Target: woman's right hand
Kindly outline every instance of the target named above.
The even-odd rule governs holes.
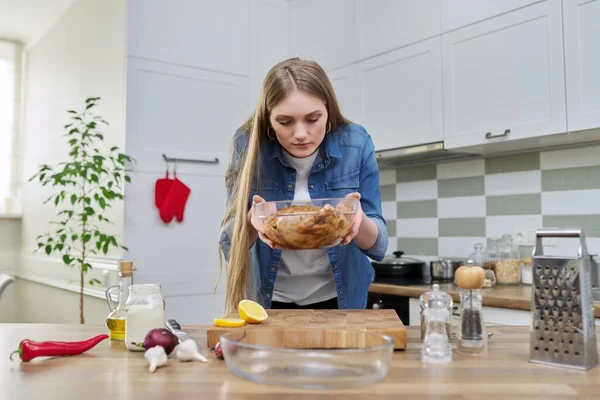
[[[260,203],[266,202],[263,198],[257,195],[254,195],[252,201],[252,206],[248,214],[248,221],[251,225],[254,230],[258,233],[258,237],[266,244],[275,250],[276,246],[270,239],[268,239],[264,233],[264,223],[262,219],[258,217],[255,211],[255,204]]]

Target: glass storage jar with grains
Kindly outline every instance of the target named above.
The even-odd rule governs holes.
[[[497,284],[521,284],[521,261],[517,247],[513,243],[512,235],[507,234],[502,237],[502,242],[499,251],[499,257],[495,267],[495,273]]]

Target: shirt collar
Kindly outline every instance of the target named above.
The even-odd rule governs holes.
[[[324,139],[318,151],[323,155],[326,160],[330,160],[330,158],[343,158],[339,148],[339,140],[338,136],[333,132],[326,134]],[[283,150],[280,144],[275,140],[269,140],[268,144],[270,149],[269,153],[271,154],[270,159],[279,159],[284,165],[288,164],[283,156]]]

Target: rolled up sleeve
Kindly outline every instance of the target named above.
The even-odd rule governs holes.
[[[367,135],[363,149],[360,176],[360,183],[361,205],[366,216],[376,224],[378,229],[378,235],[375,244],[370,248],[362,252],[375,261],[381,261],[385,255],[387,251],[389,243],[389,237],[385,220],[382,214],[379,170],[374,151],[374,145],[371,137]]]

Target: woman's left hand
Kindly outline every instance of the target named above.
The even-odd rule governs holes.
[[[367,216],[365,216],[361,206],[360,199],[361,197],[359,192],[355,192],[347,195],[345,198],[354,198],[359,200],[358,203],[357,210],[350,232],[342,240],[341,245],[345,245],[351,242],[358,233],[363,220]]]

